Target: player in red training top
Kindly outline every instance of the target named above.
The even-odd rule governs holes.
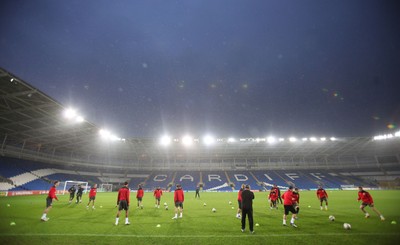
[[[291,186],[289,186],[288,190],[282,195],[284,207],[283,224],[285,227],[286,225],[286,218],[290,211],[292,213],[292,217],[290,221],[291,226],[295,228],[297,228],[297,225],[294,223],[296,218],[296,211],[293,205],[294,198],[293,195],[293,187]]]
[[[316,193],[317,197],[320,201],[320,209],[323,210],[323,203],[325,200],[325,210],[328,210],[328,195],[326,191],[321,187],[323,186],[319,186],[317,191]]]
[[[377,213],[382,221],[386,220],[385,219],[383,215],[375,208],[372,196],[367,191],[363,190],[363,186],[362,188],[361,186],[357,188],[359,189],[358,196],[358,201],[362,200],[362,204],[360,206],[361,211],[365,214],[365,218],[369,218],[371,216],[365,211],[365,207],[368,206],[376,213]]]
[[[238,208],[236,216],[236,218],[241,219],[242,207],[242,191],[244,190],[245,186],[246,185],[242,184],[240,190],[238,192],[238,199],[237,197],[238,203]]]
[[[56,199],[58,202],[58,199],[56,195],[56,189],[59,185],[60,182],[59,181],[55,181],[53,186],[50,189],[48,195],[46,199],[46,207],[41,218],[41,221],[48,221],[49,219],[50,218],[46,217],[48,212],[49,212],[52,207],[52,203],[53,199]]]
[[[281,201],[280,202],[281,205],[282,203],[281,194],[280,189],[275,183],[271,189],[271,191],[274,190],[275,190],[275,191],[277,195],[277,200]]]
[[[293,200],[293,205],[296,211],[296,218],[298,217],[299,211],[299,201],[300,197],[299,190],[296,186],[296,188],[294,188],[294,190],[292,194]]]
[[[159,208],[160,206],[160,199],[163,193],[160,187],[157,187],[153,194],[155,198],[155,208]]]
[[[142,184],[141,186],[139,183],[137,192],[136,196],[137,200],[137,208],[141,207],[139,208],[143,209],[142,201],[143,195],[144,197],[144,192],[142,188]]]
[[[171,219],[177,219],[178,217],[178,213],[180,213],[179,218],[182,218],[183,214],[183,207],[184,197],[184,193],[180,184],[177,184],[176,187],[174,194],[175,212],[175,216]]]
[[[90,204],[92,201],[92,209],[95,209],[95,201],[97,190],[97,184],[94,184],[90,190],[89,195],[89,201],[87,205],[87,207],[88,209]]]
[[[277,202],[278,196],[276,191],[274,190],[276,189],[272,189],[269,194],[268,199],[270,203],[270,209],[277,209]]]
[[[125,214],[126,216],[125,221],[125,225],[130,225],[130,223],[128,219],[129,210],[130,198],[130,190],[128,186],[128,181],[124,182],[124,186],[119,189],[118,194],[117,200],[118,210],[116,217],[115,225],[118,225],[119,219],[120,214],[122,210],[125,210]]]

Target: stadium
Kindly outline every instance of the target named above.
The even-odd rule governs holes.
[[[0,163],[1,221],[6,220],[6,225],[2,224],[2,240],[14,243],[24,243],[31,239],[36,243],[48,236],[58,236],[42,230],[31,232],[23,229],[16,232],[28,234],[20,236],[13,231],[16,217],[5,211],[19,205],[21,209],[27,208],[23,198],[29,198],[30,205],[39,210],[43,208],[44,196],[54,180],[61,181],[58,192],[65,204],[56,204],[54,214],[58,205],[64,207],[67,199],[62,195],[72,185],[83,184],[87,191],[93,183],[99,186],[99,200],[109,198],[109,202],[104,200],[101,205],[110,209],[107,225],[111,225],[115,210],[112,204],[116,194],[108,193],[116,190],[127,180],[133,194],[140,184],[150,197],[153,190],[158,187],[165,191],[165,200],[169,193],[174,191],[176,184],[181,184],[189,197],[191,192],[200,187],[202,197],[201,208],[215,199],[217,195],[223,195],[222,202],[236,203],[236,194],[242,184],[248,184],[260,196],[259,200],[266,211],[267,198],[262,199],[263,192],[268,192],[274,183],[284,190],[291,185],[300,188],[306,196],[312,196],[319,185],[336,194],[342,190],[356,190],[359,185],[373,190],[384,189],[398,189],[400,185],[400,132],[390,132],[385,135],[366,137],[336,138],[329,136],[292,137],[284,138],[269,136],[257,138],[243,138],[181,137],[165,136],[158,138],[120,138],[88,121],[71,109],[64,106],[17,76],[1,68],[0,72],[1,110],[0,124],[1,154]],[[152,243],[158,239],[166,239],[165,244],[175,237],[167,232],[157,235],[152,232],[140,234],[109,232],[107,236],[91,232],[83,232],[71,228],[74,235],[86,243],[103,236],[105,243],[114,243],[109,240],[114,236],[121,240],[129,238],[142,240],[148,238],[144,243]],[[182,233],[178,237],[201,244],[222,242],[240,238],[233,227],[233,232],[207,230],[193,235]],[[398,228],[386,221],[388,228],[378,223],[379,232],[368,233],[361,229],[353,236],[347,235],[343,238],[351,241],[365,237],[376,242],[388,243],[398,237]],[[259,228],[252,243],[262,243],[270,234],[266,230],[264,234]],[[386,203],[385,213],[392,212],[388,217],[392,223],[399,219],[398,211],[392,211],[390,203]],[[28,215],[30,219],[39,221],[40,211]],[[153,216],[148,222],[151,227],[167,221],[155,221]],[[398,201],[398,192],[392,192],[391,204]],[[328,231],[322,232],[321,236],[330,237],[336,233]],[[143,214],[134,213],[132,220],[141,219]],[[196,204],[188,204],[188,215]],[[280,239],[295,239],[290,236],[276,236]],[[235,212],[236,208],[228,206],[227,212]],[[152,199],[148,197],[148,208],[152,207]],[[58,230],[53,233],[61,236],[65,233]],[[298,234],[301,239],[312,239]],[[219,226],[215,219],[211,224]],[[63,220],[61,224],[72,225]],[[346,216],[338,213],[335,217]],[[227,219],[224,214],[220,219]],[[56,218],[50,222],[58,222]],[[356,202],[353,209],[358,207]]]

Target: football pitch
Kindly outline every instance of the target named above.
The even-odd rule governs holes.
[[[395,244],[400,238],[400,214],[398,206],[400,202],[400,191],[370,191],[374,199],[376,207],[385,217],[386,221],[380,221],[379,217],[367,207],[371,217],[367,220],[360,210],[357,200],[357,191],[329,191],[329,211],[321,211],[314,191],[301,191],[299,219],[295,221],[298,227],[282,226],[283,205],[279,205],[278,210],[270,210],[266,192],[256,192],[253,205],[254,213],[254,223],[260,224],[254,227],[255,233],[250,235],[247,224],[246,231],[242,234],[240,220],[235,217],[237,209],[237,193],[201,193],[201,199],[194,199],[194,192],[186,192],[185,197],[183,218],[174,220],[173,193],[166,193],[162,196],[160,209],[155,208],[152,193],[145,193],[143,201],[144,209],[137,209],[136,204],[135,193],[131,192],[130,219],[131,225],[124,225],[125,214],[121,211],[120,224],[115,227],[116,203],[117,193],[97,193],[95,210],[87,209],[88,194],[84,194],[82,204],[68,204],[69,195],[58,195],[60,201],[54,201],[53,207],[47,216],[51,219],[47,222],[41,222],[40,218],[45,205],[45,195],[37,196],[0,197],[0,244],[191,244],[353,244]],[[351,223],[352,229],[347,231],[343,227],[343,223]],[[334,215],[336,220],[332,222],[328,220],[328,215]],[[164,203],[168,204],[168,211],[164,207]],[[217,212],[211,212],[214,207]]]

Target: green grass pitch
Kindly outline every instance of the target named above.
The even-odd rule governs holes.
[[[260,225],[254,228],[256,234],[249,234],[248,225],[242,234],[240,222],[235,216],[237,208],[236,193],[201,193],[201,199],[194,199],[194,192],[185,192],[184,212],[183,219],[171,220],[174,214],[173,203],[173,193],[164,193],[160,202],[168,204],[169,210],[155,208],[152,193],[145,193],[143,201],[144,209],[136,209],[135,193],[132,193],[130,212],[130,226],[123,225],[125,214],[121,214],[119,227],[114,225],[117,208],[115,208],[117,193],[98,193],[96,199],[96,210],[86,209],[88,197],[86,193],[81,204],[68,204],[68,195],[59,195],[60,202],[55,201],[52,209],[48,215],[50,221],[41,223],[40,218],[45,205],[45,196],[0,197],[0,244],[191,244],[352,244],[395,244],[400,238],[400,191],[370,191],[374,199],[376,208],[382,212],[387,220],[381,222],[379,217],[368,208],[367,209],[372,216],[368,219],[364,218],[357,201],[357,191],[329,191],[329,211],[321,211],[314,191],[301,191],[299,220],[295,221],[299,228],[282,226],[283,207],[280,205],[278,210],[269,210],[266,193],[255,193],[254,208],[254,222]],[[353,225],[351,230],[342,229],[345,222]],[[337,219],[332,222],[328,219],[328,215],[334,215]],[[211,208],[216,208],[216,213],[211,212]],[[393,220],[398,224],[392,224]]]

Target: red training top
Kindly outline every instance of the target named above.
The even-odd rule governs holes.
[[[184,193],[182,189],[176,189],[174,193],[174,202],[184,202]]]
[[[124,186],[125,187],[121,187],[118,192],[117,204],[119,204],[120,201],[125,200],[126,200],[128,205],[129,205],[130,201],[130,192],[129,188]]]
[[[49,191],[48,196],[48,197],[52,199],[56,199],[58,202],[58,199],[56,195],[56,187],[54,186],[52,186]]]
[[[137,192],[136,198],[142,198],[144,196],[144,192],[142,188],[139,188]]]
[[[291,190],[287,190],[282,196],[283,200],[284,198],[284,203],[282,204],[287,205],[293,205],[293,192]]]
[[[156,198],[160,198],[162,195],[162,190],[161,189],[157,189],[154,191],[154,195]]]
[[[358,192],[358,202],[360,199],[364,203],[372,204],[373,203],[373,199],[371,195],[370,196],[369,192],[363,190]]]
[[[89,193],[89,197],[95,197],[96,196],[97,188],[91,188]]]
[[[328,197],[328,195],[326,191],[322,188],[321,188],[319,189],[318,189],[316,193],[318,198],[321,198],[319,199],[326,197]]]
[[[292,198],[294,203],[299,203],[300,195],[298,192],[292,192]]]
[[[241,188],[238,193],[238,199],[237,200],[241,202],[242,200],[242,194],[241,196],[243,189]]]
[[[273,201],[276,201],[278,197],[277,193],[275,191],[271,191],[268,198]]]

